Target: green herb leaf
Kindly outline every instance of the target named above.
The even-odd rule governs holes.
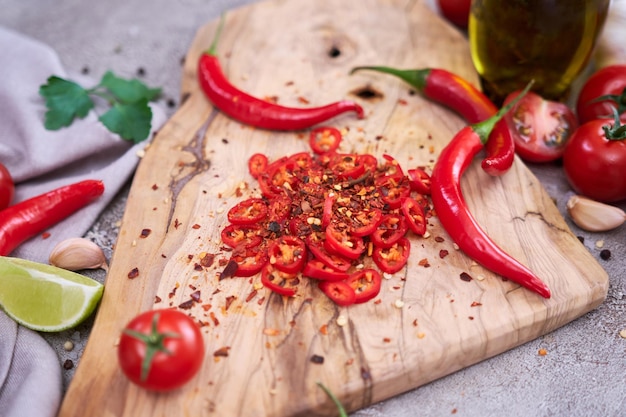
[[[94,106],[94,104],[87,91],[79,85],[71,81],[66,80],[56,76],[48,77],[47,84],[40,86],[39,94],[45,99],[47,110],[45,117],[45,127],[49,130],[58,130],[63,127],[69,126],[76,117],[84,118]]]
[[[161,92],[160,88],[151,89],[137,79],[128,80],[117,77],[111,71],[107,71],[103,76],[99,86],[108,90],[115,98],[124,103],[137,103],[144,99],[151,101],[157,98]]]
[[[124,103],[115,103],[109,111],[98,118],[111,132],[119,134],[122,138],[133,142],[138,143],[147,138],[149,134],[151,125],[152,112],[145,98],[137,102],[128,104]]]
[[[70,125],[76,117],[83,118],[95,107],[91,96],[97,96],[104,99],[112,107],[98,119],[112,132],[118,134],[124,139],[137,143],[147,138],[151,127],[152,111],[147,102],[156,100],[161,92],[161,88],[149,88],[139,80],[134,79],[128,80],[120,78],[108,71],[103,76],[99,84],[90,89],[86,89],[72,81],[66,80],[56,76],[49,77],[46,84],[41,86],[39,92],[46,102],[47,110],[45,117],[45,128],[51,130],[56,130]]]

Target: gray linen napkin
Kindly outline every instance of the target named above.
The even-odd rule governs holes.
[[[14,251],[11,256],[47,263],[49,253],[56,243],[69,237],[81,237],[88,231],[98,216],[130,178],[139,160],[137,153],[146,146],[146,142],[134,145],[109,132],[97,120],[98,116],[94,110],[84,119],[75,121],[70,127],[57,131],[46,131],[43,125],[45,105],[38,92],[49,76],[54,75],[74,80],[88,88],[96,83],[77,74],[67,74],[55,52],[48,46],[15,32],[0,27],[0,50],[2,54],[0,69],[0,160],[8,169],[17,185],[14,203],[56,188],[85,179],[103,180],[106,192],[99,199],[49,230],[50,238],[35,237]],[[55,415],[61,397],[62,385],[59,358],[49,344],[38,334],[16,324],[0,311],[0,416],[43,417]],[[157,106],[153,106],[153,132],[165,121],[165,112]]]

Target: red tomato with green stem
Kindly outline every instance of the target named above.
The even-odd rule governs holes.
[[[0,163],[0,210],[7,208],[11,203],[13,199],[14,195],[14,183],[12,178],[8,170],[4,165]]]
[[[204,345],[203,338],[198,325],[187,315],[177,310],[169,309],[148,311],[139,315],[129,322],[122,332],[118,347],[118,358],[122,371],[132,382],[145,389],[156,391],[166,391],[178,388],[190,380],[198,371],[203,363],[204,355]]]
[[[523,159],[528,162],[539,163],[554,161],[561,157],[569,139],[578,126],[577,120],[573,112],[566,104],[554,101],[546,100],[536,93],[528,92],[504,117],[512,133],[515,145],[515,152]],[[515,91],[507,96],[503,105],[508,104],[519,95],[520,91]]]
[[[584,124],[574,133],[565,150],[563,157],[563,165],[567,180],[575,191],[597,201],[606,202],[614,202],[626,199],[626,125],[622,125],[616,115],[614,121],[603,119],[596,119]]]
[[[577,114],[580,124],[599,118],[613,118],[613,109],[616,109],[621,116],[622,122],[626,122],[626,65],[621,65],[617,64],[602,68],[595,72],[586,80],[581,89],[576,104]]]

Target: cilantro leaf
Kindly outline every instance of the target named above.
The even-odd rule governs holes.
[[[160,88],[151,89],[137,79],[128,80],[117,77],[111,71],[107,71],[103,76],[98,86],[106,89],[115,97],[120,101],[124,103],[135,103],[144,99],[151,101],[158,97],[161,92]]]
[[[119,134],[122,138],[133,142],[138,143],[147,138],[149,134],[151,125],[152,111],[148,104],[148,100],[145,98],[133,103],[117,103],[113,104],[112,108],[98,118],[107,129],[114,133]]]
[[[49,130],[58,130],[63,127],[69,126],[76,117],[84,118],[94,106],[94,104],[87,91],[79,85],[71,81],[66,80],[56,76],[52,76],[47,79],[47,84],[41,86],[39,92],[45,99],[48,110],[45,115],[45,127]]]
[[[47,109],[44,125],[48,130],[56,130],[70,125],[76,117],[84,118],[95,106],[91,96],[96,96],[104,99],[111,108],[99,117],[100,122],[110,131],[119,135],[124,139],[137,143],[147,138],[151,129],[152,110],[147,103],[157,99],[161,92],[161,88],[150,88],[137,79],[128,80],[118,77],[108,70],[103,76],[99,84],[92,88],[86,89],[74,82],[55,76],[48,77],[47,84],[40,86],[39,94],[45,99]]]

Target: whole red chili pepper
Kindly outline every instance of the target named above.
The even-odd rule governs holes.
[[[278,105],[252,96],[240,90],[229,82],[223,72],[215,51],[217,40],[223,24],[222,20],[216,36],[209,50],[201,55],[198,66],[198,76],[200,85],[205,94],[214,105],[221,111],[232,118],[244,123],[260,128],[272,130],[302,130],[347,112],[356,112],[358,118],[364,118],[364,113],[362,107],[353,101],[343,100],[319,107],[305,108],[295,108]]]
[[[452,140],[442,151],[434,167],[431,179],[431,194],[433,205],[443,227],[464,253],[491,271],[511,280],[537,293],[546,298],[550,298],[550,289],[526,267],[506,253],[489,238],[476,221],[467,207],[460,185],[461,177],[476,154],[482,149],[495,125],[512,106],[508,105],[489,119],[466,127],[459,131]]]
[[[66,218],[104,193],[104,186],[103,181],[93,180],[86,180],[65,186],[20,202],[0,211],[0,256],[7,256],[23,242]]]
[[[410,70],[403,70],[382,66],[360,66],[352,69],[351,73],[361,70],[371,70],[396,76],[409,84],[426,97],[451,109],[460,115],[469,123],[478,123],[494,115],[498,110],[494,103],[479,90],[466,80],[459,76],[446,70],[429,68]],[[485,146],[487,155],[483,162],[482,167],[488,174],[496,176],[505,173],[513,164],[515,152],[514,143],[511,135],[502,130],[495,144],[490,139]]]

